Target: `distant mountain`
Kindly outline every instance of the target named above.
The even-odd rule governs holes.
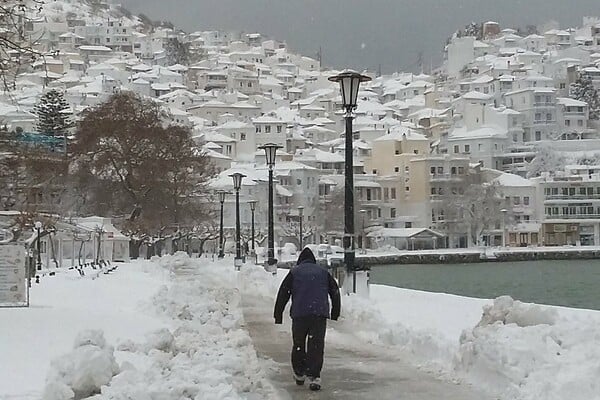
[[[472,21],[480,22],[494,20],[506,27],[510,27],[542,24],[550,20],[557,20],[564,26],[576,26],[581,24],[581,18],[586,15],[600,15],[600,3],[596,0],[577,0],[572,2],[561,0],[409,0],[229,0],[173,0],[166,2],[162,0],[120,0],[135,13],[143,13],[155,20],[169,20],[187,30],[220,30],[257,31],[287,42],[290,47],[308,56],[315,56],[321,47],[324,65],[340,67],[345,66],[375,69],[381,64],[384,71],[402,69],[427,71],[431,63],[435,64],[440,61],[445,40],[455,31]]]

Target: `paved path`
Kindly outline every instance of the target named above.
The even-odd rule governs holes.
[[[324,399],[340,399],[347,400],[358,399],[393,400],[493,400],[493,398],[482,394],[468,386],[455,384],[439,380],[432,376],[409,365],[392,355],[386,355],[373,346],[366,346],[360,351],[336,346],[330,342],[326,342],[324,367],[322,373],[323,389],[319,392],[310,392],[307,386],[297,386],[292,378],[290,362],[291,340],[291,324],[288,316],[284,316],[284,325],[274,325],[270,310],[272,306],[261,299],[243,296],[245,322],[259,356],[273,360],[276,366],[272,369],[270,378],[279,391],[282,399]]]

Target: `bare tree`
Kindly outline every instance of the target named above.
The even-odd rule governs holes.
[[[448,201],[448,211],[454,215],[445,216],[450,220],[455,221],[467,232],[470,242],[477,245],[481,245],[483,241],[483,237],[485,233],[500,226],[503,215],[501,211],[503,207],[503,199],[500,193],[498,184],[494,183],[485,183],[481,184],[471,184],[465,191],[463,195],[455,195],[450,197]]]
[[[33,16],[40,12],[43,4],[43,0],[31,0],[27,2],[22,0],[1,0],[0,5],[0,79],[3,85],[3,89],[9,91],[14,89],[16,75],[20,72],[21,68],[33,62],[42,55],[35,47],[41,37],[33,37],[29,34]]]
[[[206,185],[214,170],[208,157],[195,146],[188,128],[175,125],[166,125],[168,116],[157,103],[130,93],[123,92],[114,95],[106,102],[85,111],[77,129],[76,140],[72,147],[74,160],[71,170],[76,177],[76,187],[85,194],[84,202],[89,211],[105,215],[128,215],[130,229],[152,234],[163,227],[176,225],[193,226],[195,221],[202,221],[207,216],[205,197],[209,194]]]

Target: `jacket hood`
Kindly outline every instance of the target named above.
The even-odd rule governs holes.
[[[316,264],[316,259],[312,251],[307,247],[302,250],[297,261],[297,265],[302,264],[300,263],[308,262]]]

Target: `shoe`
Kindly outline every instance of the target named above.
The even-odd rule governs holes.
[[[293,373],[294,378],[296,383],[296,385],[300,386],[304,385],[306,377],[305,375],[298,375],[295,373]]]
[[[321,388],[321,381],[319,377],[314,378],[310,377],[308,378],[309,384],[309,389],[312,391],[319,391]]]

